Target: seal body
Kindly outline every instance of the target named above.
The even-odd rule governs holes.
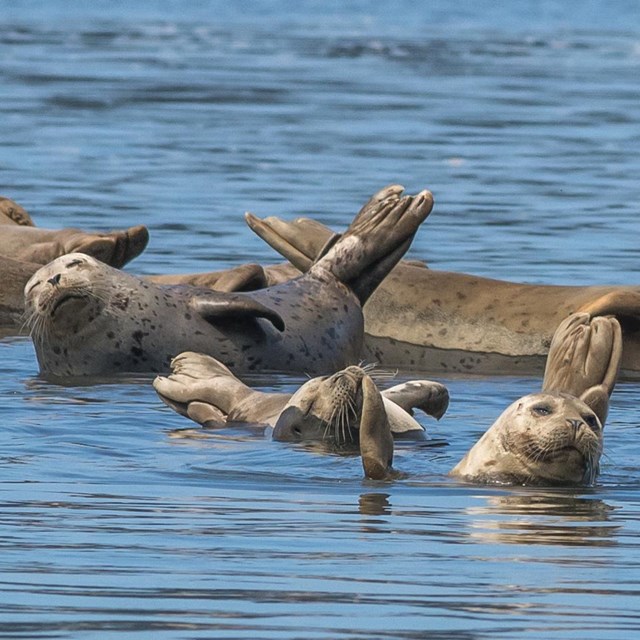
[[[235,371],[246,372],[263,369],[316,372],[337,367],[359,356],[364,325],[359,302],[347,287],[332,278],[321,279],[307,275],[248,297],[183,286],[160,286],[112,268],[84,254],[68,254],[37,271],[25,287],[26,309],[42,374],[57,377],[100,374],[122,371],[162,371],[168,368],[173,357],[184,350],[194,350],[215,356]]]

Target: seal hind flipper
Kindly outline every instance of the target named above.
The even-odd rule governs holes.
[[[250,213],[245,213],[245,219],[249,227],[263,240],[301,271],[306,271],[311,267],[315,260],[323,255],[341,238],[341,234],[334,233],[324,225],[312,219],[302,217],[288,223],[274,216],[271,216],[261,219]]]
[[[324,271],[329,271],[340,281],[348,285],[363,305],[379,284],[406,252],[419,226],[431,212],[433,205],[433,196],[427,189],[414,196],[407,195],[400,198],[402,187],[394,185],[379,193],[385,196],[379,198],[375,196],[363,207],[347,230],[323,257],[317,260],[308,272],[319,275]]]
[[[252,263],[248,263],[224,272],[221,274],[216,283],[215,289],[218,291],[229,292],[250,291],[264,288],[268,286],[268,279],[263,267],[257,264]]]
[[[299,219],[298,225],[289,225],[272,218],[262,221],[251,214],[245,216],[247,223],[255,232],[300,269],[319,274],[324,270],[331,272],[336,278],[351,288],[363,305],[376,288],[407,251],[420,224],[429,214],[433,206],[433,194],[425,190],[414,196],[401,196],[404,187],[392,185],[376,193],[361,209],[345,233],[341,235],[332,233],[329,229],[316,223],[317,232],[309,233],[310,224],[306,218]]]
[[[425,413],[439,420],[445,414],[449,404],[449,393],[447,388],[439,383],[427,380],[411,380],[382,391],[382,396],[394,402],[412,416],[414,409],[420,409]]]
[[[171,363],[172,373],[168,376],[157,376],[153,382],[153,387],[163,402],[180,414],[206,427],[217,427],[226,426],[227,422],[272,423],[289,398],[289,394],[266,393],[253,390],[242,382],[220,361],[204,354],[192,352],[183,352],[174,358]]]
[[[587,312],[571,314],[558,327],[553,337],[547,361],[542,388],[543,393],[566,393],[583,399],[598,416],[602,424],[606,421],[608,406],[608,400],[615,386],[622,356],[622,333],[620,324],[616,318],[603,316],[591,317]]]
[[[15,224],[23,226],[35,227],[35,224],[26,210],[16,202],[8,198],[0,196],[0,224]]]
[[[624,330],[636,331],[640,329],[640,292],[636,290],[620,289],[605,294],[593,301],[583,305],[575,311],[588,313],[591,317],[600,316],[615,316],[618,320]]]
[[[189,306],[204,319],[213,324],[218,320],[245,318],[249,319],[264,318],[270,321],[276,329],[281,332],[285,330],[285,324],[280,314],[245,294],[225,294],[221,292],[204,291],[193,296],[189,302]]]

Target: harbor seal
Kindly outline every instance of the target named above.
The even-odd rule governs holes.
[[[587,313],[573,315],[560,324],[552,342],[541,392],[525,396],[510,405],[454,468],[450,475],[478,483],[497,483],[551,485],[591,485],[597,477],[603,445],[603,427],[606,420],[610,396],[614,388],[620,363],[622,348],[621,330],[618,321],[611,317],[590,318]]]
[[[433,198],[426,189],[415,196],[402,196],[403,188],[393,184],[374,195],[358,214],[345,234],[303,275],[282,284],[252,292],[232,294],[185,286],[164,287],[119,271],[81,254],[72,254],[56,259],[35,273],[25,288],[25,307],[42,375],[53,377],[67,377],[137,371],[166,371],[173,357],[183,351],[198,351],[220,359],[235,372],[266,370],[296,371],[316,374],[337,369],[357,361],[362,350],[363,320],[361,307],[378,284],[407,250],[418,228],[433,208]]]
[[[154,388],[164,402],[179,413],[208,428],[224,426],[230,423],[264,424],[274,428],[273,438],[280,441],[295,442],[326,441],[339,446],[357,443],[361,409],[363,379],[371,374],[370,368],[352,365],[334,374],[315,378],[305,382],[294,394],[262,392],[249,387],[238,379],[224,364],[209,356],[192,352],[184,352],[172,360],[170,376],[157,376],[153,383]],[[382,391],[384,411],[389,421],[392,433],[396,438],[425,439],[425,430],[413,417],[413,411],[418,409],[439,420],[448,408],[449,395],[445,385],[427,380],[412,380]]]
[[[621,373],[622,377],[637,378],[640,374],[640,286],[575,286],[527,284],[491,279],[468,274],[434,270],[417,261],[402,261],[389,274],[364,306],[365,332],[362,360],[388,366],[432,372],[452,372],[494,374],[534,373],[542,372],[553,334],[561,322],[572,313],[585,312],[592,316],[614,315],[622,326],[623,346]],[[303,272],[323,249],[340,236],[319,223],[302,219],[286,222],[273,216],[263,220],[253,219],[248,221],[254,231]]]

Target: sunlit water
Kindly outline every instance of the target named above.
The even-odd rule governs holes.
[[[219,269],[250,260],[266,263],[278,260],[242,223],[242,211],[289,216],[309,214],[342,229],[371,193],[389,182],[402,182],[411,192],[430,187],[437,205],[416,239],[410,256],[425,258],[435,267],[532,282],[638,283],[638,176],[640,172],[640,8],[636,2],[430,2],[220,2],[70,3],[0,2],[0,192],[21,202],[43,227],[109,228],[144,222],[151,229],[151,246],[128,269],[139,274]],[[228,429],[204,439],[175,437],[193,425],[162,405],[144,376],[98,385],[63,387],[41,381],[28,339],[1,340],[0,633],[2,638],[632,638],[640,632],[640,452],[637,384],[622,383],[614,393],[599,484],[585,491],[475,487],[451,481],[445,475],[503,408],[541,383],[535,378],[442,377],[453,397],[449,412],[439,423],[425,420],[434,446],[399,445],[394,465],[408,475],[392,483],[364,482],[358,458],[323,455],[276,443],[255,432]],[[292,390],[304,377],[270,376],[250,380],[264,389]]]

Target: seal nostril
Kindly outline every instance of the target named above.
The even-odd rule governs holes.
[[[48,279],[48,283],[49,283],[54,286],[58,285],[60,281],[61,277],[61,273],[59,273]]]

